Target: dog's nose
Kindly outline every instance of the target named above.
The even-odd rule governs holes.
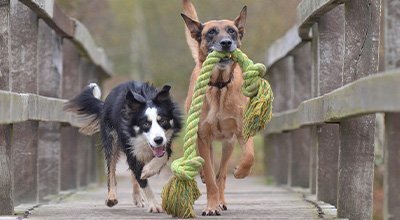
[[[222,39],[220,42],[221,47],[224,49],[228,49],[230,48],[232,44],[232,40],[228,39],[224,38],[226,39]]]
[[[161,145],[163,141],[163,137],[159,136],[158,136],[154,138],[154,141],[155,143],[160,145],[160,143]]]

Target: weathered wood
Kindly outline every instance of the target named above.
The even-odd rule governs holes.
[[[63,126],[61,129],[61,190],[66,190],[73,189],[78,187],[78,157],[77,150],[78,146],[77,138],[79,134],[77,129],[69,126]],[[63,42],[63,63],[62,98],[67,99],[71,99],[76,96],[79,92],[80,88],[79,77],[79,71],[78,71],[80,59],[79,54],[74,45],[71,41],[65,39]]]
[[[322,95],[332,91],[342,86],[342,72],[344,52],[344,6],[342,5],[337,7],[320,17],[318,24],[318,44],[320,59],[318,59],[319,71],[318,73],[319,95]],[[318,126],[317,125],[318,145],[317,185],[317,199],[326,202],[335,206],[337,205],[337,188],[338,168],[339,134],[339,124],[323,124]]]
[[[37,45],[38,27],[36,14],[17,0],[11,0],[10,5],[10,21],[11,63],[10,67],[11,77],[11,90],[15,92],[24,92],[37,93]],[[38,123],[33,121],[27,121],[20,123],[14,124],[13,131],[13,141],[12,145],[14,162],[14,199],[15,205],[25,202],[37,203],[37,137]],[[18,109],[10,105],[12,114],[18,113]]]
[[[318,24],[313,24],[312,29],[313,37],[311,41],[311,97],[317,97],[319,90],[318,84],[319,70],[319,64],[318,66],[320,56],[319,56],[318,31]],[[311,126],[311,136],[314,137],[310,146],[310,153],[309,160],[310,158],[309,175],[309,186],[311,194],[316,194],[317,168],[317,151],[318,145],[316,135],[316,126]]]
[[[294,26],[282,37],[280,38],[272,44],[269,48],[267,52],[266,64],[269,68],[270,67],[284,58],[294,50],[298,47],[301,46],[301,42],[302,42],[299,36],[298,35],[298,26]]]
[[[375,115],[369,115],[356,118],[345,119],[341,121],[340,128],[339,172],[338,179],[338,217],[343,218],[356,219],[372,219],[372,213],[373,202],[374,138]],[[343,83],[347,84],[363,77],[377,73],[378,69],[380,10],[381,0],[353,0],[345,3],[345,52],[343,72]],[[369,96],[370,92],[365,92],[363,96]]]
[[[299,33],[300,37],[304,40],[310,40],[312,37],[310,30],[316,21],[323,15],[340,4],[348,0],[302,0],[298,6],[297,11],[297,21],[299,28]]]
[[[283,111],[289,109],[293,107],[293,88],[292,86],[294,77],[293,66],[293,57],[287,57],[276,64],[271,70],[271,85],[274,89],[275,98],[274,105],[274,111]],[[291,157],[289,156],[291,153],[291,147],[292,143],[291,138],[291,134],[287,133],[283,134],[280,134],[275,137],[273,144],[274,148],[273,153],[276,158],[281,158],[274,161],[278,164],[273,165],[276,169],[274,173],[276,175],[275,178],[278,184],[287,184],[289,180],[290,173],[291,171],[289,166]]]
[[[108,59],[103,49],[98,47],[97,46],[89,32],[87,31],[86,27],[76,20],[68,17],[62,12],[54,2],[54,0],[19,0],[23,3],[29,7],[41,18],[51,27],[59,34],[64,37],[69,38],[79,47],[83,55],[87,56],[92,62],[100,67],[107,76],[113,75],[112,64]]]
[[[10,90],[9,81],[10,74],[9,76],[10,69],[9,71],[10,66],[9,51],[9,2],[7,1],[4,5],[0,5],[0,17],[3,19],[0,19],[0,89],[3,90]]]
[[[400,174],[398,170],[400,163],[399,157],[400,153],[400,143],[398,138],[400,131],[400,113],[387,113],[385,116],[385,124],[384,169],[384,220],[394,220],[400,218],[400,211],[399,207],[400,201],[400,192],[399,188],[400,182]],[[400,0],[386,0],[384,3],[384,22],[385,64],[385,70],[388,70],[400,68]]]
[[[77,137],[79,136],[78,129],[73,127],[67,126],[62,126],[61,129],[61,172],[60,177],[61,181],[60,190],[69,190],[74,189],[78,187],[78,164],[77,146],[78,148],[77,141]]]
[[[337,122],[345,118],[353,116],[358,116],[378,112],[396,112],[400,111],[400,103],[395,100],[400,100],[400,87],[398,86],[400,82],[400,71],[394,70],[366,77],[365,77],[327,94],[303,102],[297,109],[279,113],[275,113],[271,121],[266,128],[266,133],[279,133],[283,131],[287,131],[296,129],[302,126],[308,125],[319,124],[325,122]]]
[[[11,146],[12,126],[10,125],[0,125],[0,177],[1,175],[0,182],[0,199],[2,205],[0,207],[0,215],[9,215],[13,214],[14,209],[14,205],[13,198],[14,200],[13,179],[13,158]]]
[[[75,25],[75,29],[74,36],[73,40],[76,45],[81,48],[81,53],[82,51],[84,55],[85,53],[93,63],[101,67],[105,73],[107,73],[110,77],[113,73],[112,68],[112,64],[108,59],[103,49],[96,46],[92,37],[86,27],[78,21],[74,19]]]
[[[53,0],[18,0],[27,6],[33,11],[41,18],[53,29],[57,32],[60,36],[68,38],[72,38],[74,34],[74,22],[60,10]]]
[[[60,124],[55,122],[39,122],[39,129],[38,133],[39,137],[38,154],[38,194],[39,201],[46,201],[46,196],[58,194],[60,187]],[[47,25],[41,18],[39,21],[38,49],[38,77],[40,82],[39,85],[39,94],[49,97],[61,97],[62,62],[61,43],[61,38],[57,36],[55,32],[51,29]]]
[[[308,126],[307,128],[303,128],[292,131],[292,136],[291,165],[291,172],[290,185],[292,186],[309,187],[309,177],[310,157],[311,139],[312,141],[311,130]],[[297,106],[304,100],[311,98],[311,51],[310,42],[293,51],[294,75],[293,85],[294,89],[293,98],[293,106]]]

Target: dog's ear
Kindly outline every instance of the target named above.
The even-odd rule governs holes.
[[[164,85],[163,87],[157,94],[153,100],[155,102],[160,103],[166,101],[170,99],[170,92],[171,86],[169,85]]]
[[[239,31],[239,35],[240,39],[242,39],[244,35],[245,31],[245,26],[247,14],[247,6],[244,6],[240,13],[240,15],[236,18],[234,22]]]
[[[131,110],[136,111],[143,105],[147,102],[146,101],[145,98],[141,95],[133,91],[129,90],[126,95],[126,104]]]
[[[197,41],[200,42],[201,40],[201,34],[203,27],[203,25],[199,22],[194,20],[183,13],[181,13],[182,18],[183,18],[185,23],[191,34],[191,37]]]

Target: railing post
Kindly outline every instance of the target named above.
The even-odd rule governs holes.
[[[291,109],[292,97],[293,92],[292,89],[292,79],[294,75],[293,72],[293,57],[288,57],[278,62],[271,70],[271,85],[274,90],[275,98],[273,103],[275,112],[279,112]],[[292,142],[291,137],[291,133],[285,133],[279,134],[274,135],[273,147],[274,157],[279,159],[274,160],[274,177],[277,184],[288,184],[289,178],[291,176],[290,163],[290,157],[291,152],[290,150]]]
[[[79,134],[77,128],[72,127],[68,125],[63,125],[61,128],[61,190],[66,190],[73,189],[78,187],[78,153],[77,138]],[[63,52],[62,97],[64,99],[71,99],[77,95],[80,90],[79,79],[79,73],[78,69],[79,65],[79,54],[74,45],[70,40],[64,39],[63,42]]]
[[[309,186],[310,147],[312,144],[313,137],[311,135],[311,127],[305,127],[292,131],[291,159],[290,170],[291,168],[290,186],[298,186],[306,188],[310,187]],[[297,108],[301,102],[310,98],[311,98],[311,50],[310,43],[305,43],[304,45],[292,52],[293,58],[294,77],[293,84],[293,99],[292,108]]]
[[[400,113],[385,113],[385,132],[384,165],[384,220],[391,220],[400,219],[400,174],[399,170],[400,166],[400,161],[399,157],[400,153],[400,143],[399,139],[400,129]],[[399,15],[400,11],[400,0],[384,0],[384,7],[385,41],[385,71],[400,68],[400,19]]]
[[[318,35],[318,25],[314,24],[311,29],[313,37],[311,41],[311,55],[312,59],[311,68],[311,96],[314,97],[318,96],[318,80],[319,64],[318,66],[319,58],[319,47],[318,40],[319,42]],[[316,126],[311,126],[311,136],[315,138],[312,140],[309,153],[310,153],[309,160],[310,160],[309,171],[309,186],[311,195],[316,193],[317,166],[317,152],[318,144],[316,136]]]
[[[11,0],[10,9],[10,31],[11,53],[11,91],[16,92],[37,94],[38,89],[37,74],[37,48],[38,26],[38,20],[37,15],[24,5],[17,0]],[[13,131],[12,147],[14,167],[14,201],[16,205],[22,202],[27,203],[37,203],[37,157],[38,135],[38,121],[27,121],[14,124]]]
[[[60,187],[60,151],[61,146],[60,139],[60,123],[54,122],[39,122],[38,167],[38,185],[39,201],[46,201],[46,196],[51,195],[58,194]],[[48,97],[61,98],[62,63],[61,38],[41,19],[39,20],[38,55],[38,64],[39,94]]]
[[[340,124],[339,176],[338,177],[338,217],[358,220],[372,219],[373,196],[374,144],[374,139],[375,115],[370,115],[342,120]],[[381,0],[352,0],[345,2],[345,52],[343,72],[343,83],[347,84],[361,78],[377,72],[378,68],[379,36],[380,12]]]
[[[0,201],[2,201],[0,207],[0,215],[9,215],[13,214],[13,196],[13,161],[11,143],[12,129],[12,125],[0,125],[0,194]],[[0,42],[0,74],[0,89],[8,91],[10,90],[9,79],[10,75],[9,44],[9,12],[10,8],[9,1],[8,0],[4,1],[0,1],[3,4],[0,4],[0,17],[3,19],[0,19],[0,39],[2,39]]]
[[[344,7],[342,4],[321,17],[318,22],[318,47],[319,51],[318,68],[318,79],[319,95],[323,95],[334,90],[342,86],[342,72],[344,52]],[[337,191],[338,169],[338,157],[340,140],[339,133],[339,124],[324,124],[317,126],[318,148],[317,171],[317,199],[336,206],[337,204]]]

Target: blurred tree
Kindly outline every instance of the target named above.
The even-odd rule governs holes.
[[[115,73],[121,75],[126,75],[133,79],[150,81],[156,85],[169,84],[173,86],[173,91],[178,101],[183,101],[186,95],[188,81],[194,62],[185,41],[184,24],[180,14],[182,10],[181,0],[170,0],[166,1],[154,0],[56,0],[60,5],[70,16],[75,17],[86,25],[99,45],[103,47],[113,62]],[[267,48],[278,38],[295,23],[296,16],[295,9],[300,0],[201,0],[192,0],[198,11],[200,20],[204,22],[211,19],[233,19],[237,16],[244,5],[248,6],[247,28],[242,49],[255,61],[264,62]]]

